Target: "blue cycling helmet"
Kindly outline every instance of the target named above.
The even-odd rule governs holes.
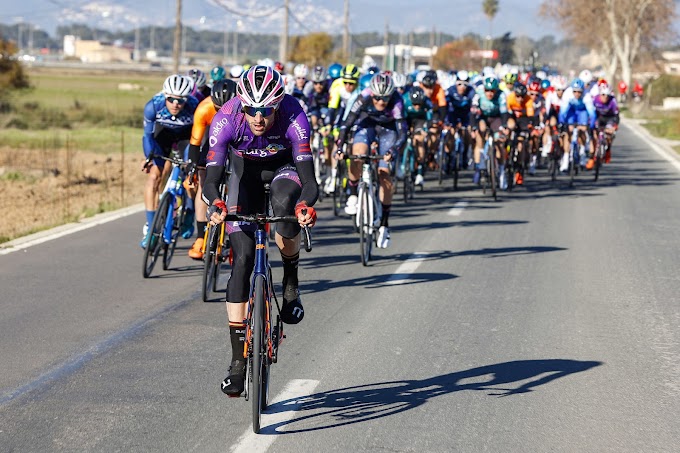
[[[380,72],[380,70],[378,66],[371,66],[367,69],[367,73],[373,75]]]
[[[571,87],[573,91],[584,91],[585,85],[583,81],[579,78],[572,80]]]
[[[547,90],[551,85],[550,81],[547,79],[543,79],[541,82],[541,87],[543,90]]]
[[[328,70],[328,74],[331,79],[334,80],[340,77],[343,67],[340,63],[334,63],[329,66]]]
[[[370,87],[370,83],[373,76],[372,74],[364,74],[359,80],[359,88],[362,90]]]

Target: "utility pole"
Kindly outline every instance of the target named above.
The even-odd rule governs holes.
[[[384,58],[381,66],[382,66],[383,70],[387,70],[388,69],[388,65],[389,43],[389,24],[387,18],[385,21],[385,27],[383,43],[384,54]]]
[[[176,0],[176,20],[174,36],[173,53],[173,57],[174,63],[173,70],[175,74],[179,73],[180,56],[180,52],[182,29],[181,14],[182,4],[182,0]]]
[[[344,19],[343,42],[343,57],[346,63],[349,58],[349,6],[350,0],[345,0],[344,9]]]
[[[223,59],[222,64],[225,65],[227,64],[228,52],[229,39],[228,37],[229,35],[226,27],[226,25],[224,29],[223,42]],[[225,25],[228,21],[228,16],[225,16]]]
[[[280,40],[279,59],[282,64],[285,64],[287,60],[288,40],[289,14],[289,0],[285,0],[284,7],[284,14],[283,27],[281,36]]]
[[[133,60],[137,62],[140,61],[140,29],[138,24],[136,25],[135,32],[134,50],[133,53]]]
[[[434,25],[430,34],[430,55],[429,64],[432,68],[433,64],[434,54],[435,36],[436,30]]]

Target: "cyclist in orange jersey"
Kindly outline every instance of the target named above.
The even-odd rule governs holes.
[[[512,92],[507,95],[507,105],[508,111],[507,128],[511,130],[518,128],[519,132],[517,145],[522,169],[527,167],[529,157],[529,151],[525,145],[530,141],[528,139],[533,126],[535,115],[533,100],[527,93],[527,87],[519,81],[515,83]],[[519,185],[523,184],[523,175],[521,170],[515,174],[515,183]]]
[[[195,111],[188,155],[190,163],[186,170],[188,174],[196,166],[205,167],[207,153],[209,146],[209,141],[206,132],[209,128],[213,118],[222,105],[236,95],[236,82],[230,79],[222,79],[214,83],[210,96],[201,101]],[[202,190],[206,172],[201,168],[198,172],[198,184],[194,181],[184,181],[189,193],[195,192],[194,205],[195,211],[197,238],[187,254],[192,258],[198,260],[203,259],[203,251],[204,232],[207,227],[206,215],[208,207],[202,198]]]

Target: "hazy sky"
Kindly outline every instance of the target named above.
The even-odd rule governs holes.
[[[11,24],[21,21],[32,23],[53,34],[57,26],[73,22],[83,22],[98,27],[114,29],[132,29],[134,24],[167,26],[174,23],[176,0],[94,0],[25,0],[17,1],[3,0],[3,6],[0,10],[0,23]],[[424,31],[432,29],[458,35],[470,32],[488,34],[489,23],[482,11],[482,0],[350,0],[350,28],[352,32],[383,31],[387,21],[392,32]],[[242,31],[277,33],[281,31],[283,21],[282,6],[285,0],[183,0],[183,21],[188,25],[214,30],[234,27],[240,18]],[[496,36],[510,30],[515,36],[524,34],[536,38],[549,34],[560,36],[554,25],[537,16],[539,0],[500,0],[500,10],[493,23],[492,35]],[[342,32],[344,0],[290,0],[291,10],[290,33],[322,30],[334,33]],[[250,15],[269,14],[260,18],[235,15],[228,10]]]

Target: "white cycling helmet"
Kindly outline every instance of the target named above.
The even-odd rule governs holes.
[[[397,72],[393,72],[395,73],[392,73],[392,77],[395,89],[396,88],[403,88],[407,85],[407,80],[405,75]]]
[[[237,84],[237,95],[241,101],[242,105],[250,107],[277,107],[284,97],[285,93],[285,89],[283,79],[279,72],[268,66],[257,65],[252,67],[242,75]]]
[[[602,84],[598,86],[598,91],[600,95],[606,95],[608,96],[612,94],[611,87],[607,84]]]
[[[312,82],[321,83],[321,82],[325,82],[327,78],[327,74],[325,68],[322,66],[318,65],[313,68],[311,78]]]
[[[163,94],[168,95],[181,97],[185,97],[192,93],[194,86],[193,79],[178,74],[174,74],[166,78],[163,85]]]
[[[465,70],[461,70],[457,72],[456,76],[458,81],[468,84],[470,81],[469,72]]]
[[[199,69],[194,68],[187,71],[186,76],[190,78],[194,81],[195,86],[200,89],[204,87],[207,83],[207,79],[205,73]]]
[[[579,77],[584,83],[584,84],[588,85],[593,79],[593,75],[592,74],[588,69],[585,69],[580,72]]]
[[[563,76],[559,76],[555,77],[551,83],[552,86],[557,90],[565,90],[567,87],[567,79]]]
[[[294,67],[294,76],[297,78],[307,78],[309,71],[307,66],[303,64],[299,64]]]
[[[374,96],[390,96],[394,92],[395,86],[394,82],[391,76],[385,73],[381,72],[377,73],[371,78],[369,87],[371,91]]]
[[[243,65],[236,65],[232,66],[230,70],[230,77],[235,78],[240,78],[244,71]]]

